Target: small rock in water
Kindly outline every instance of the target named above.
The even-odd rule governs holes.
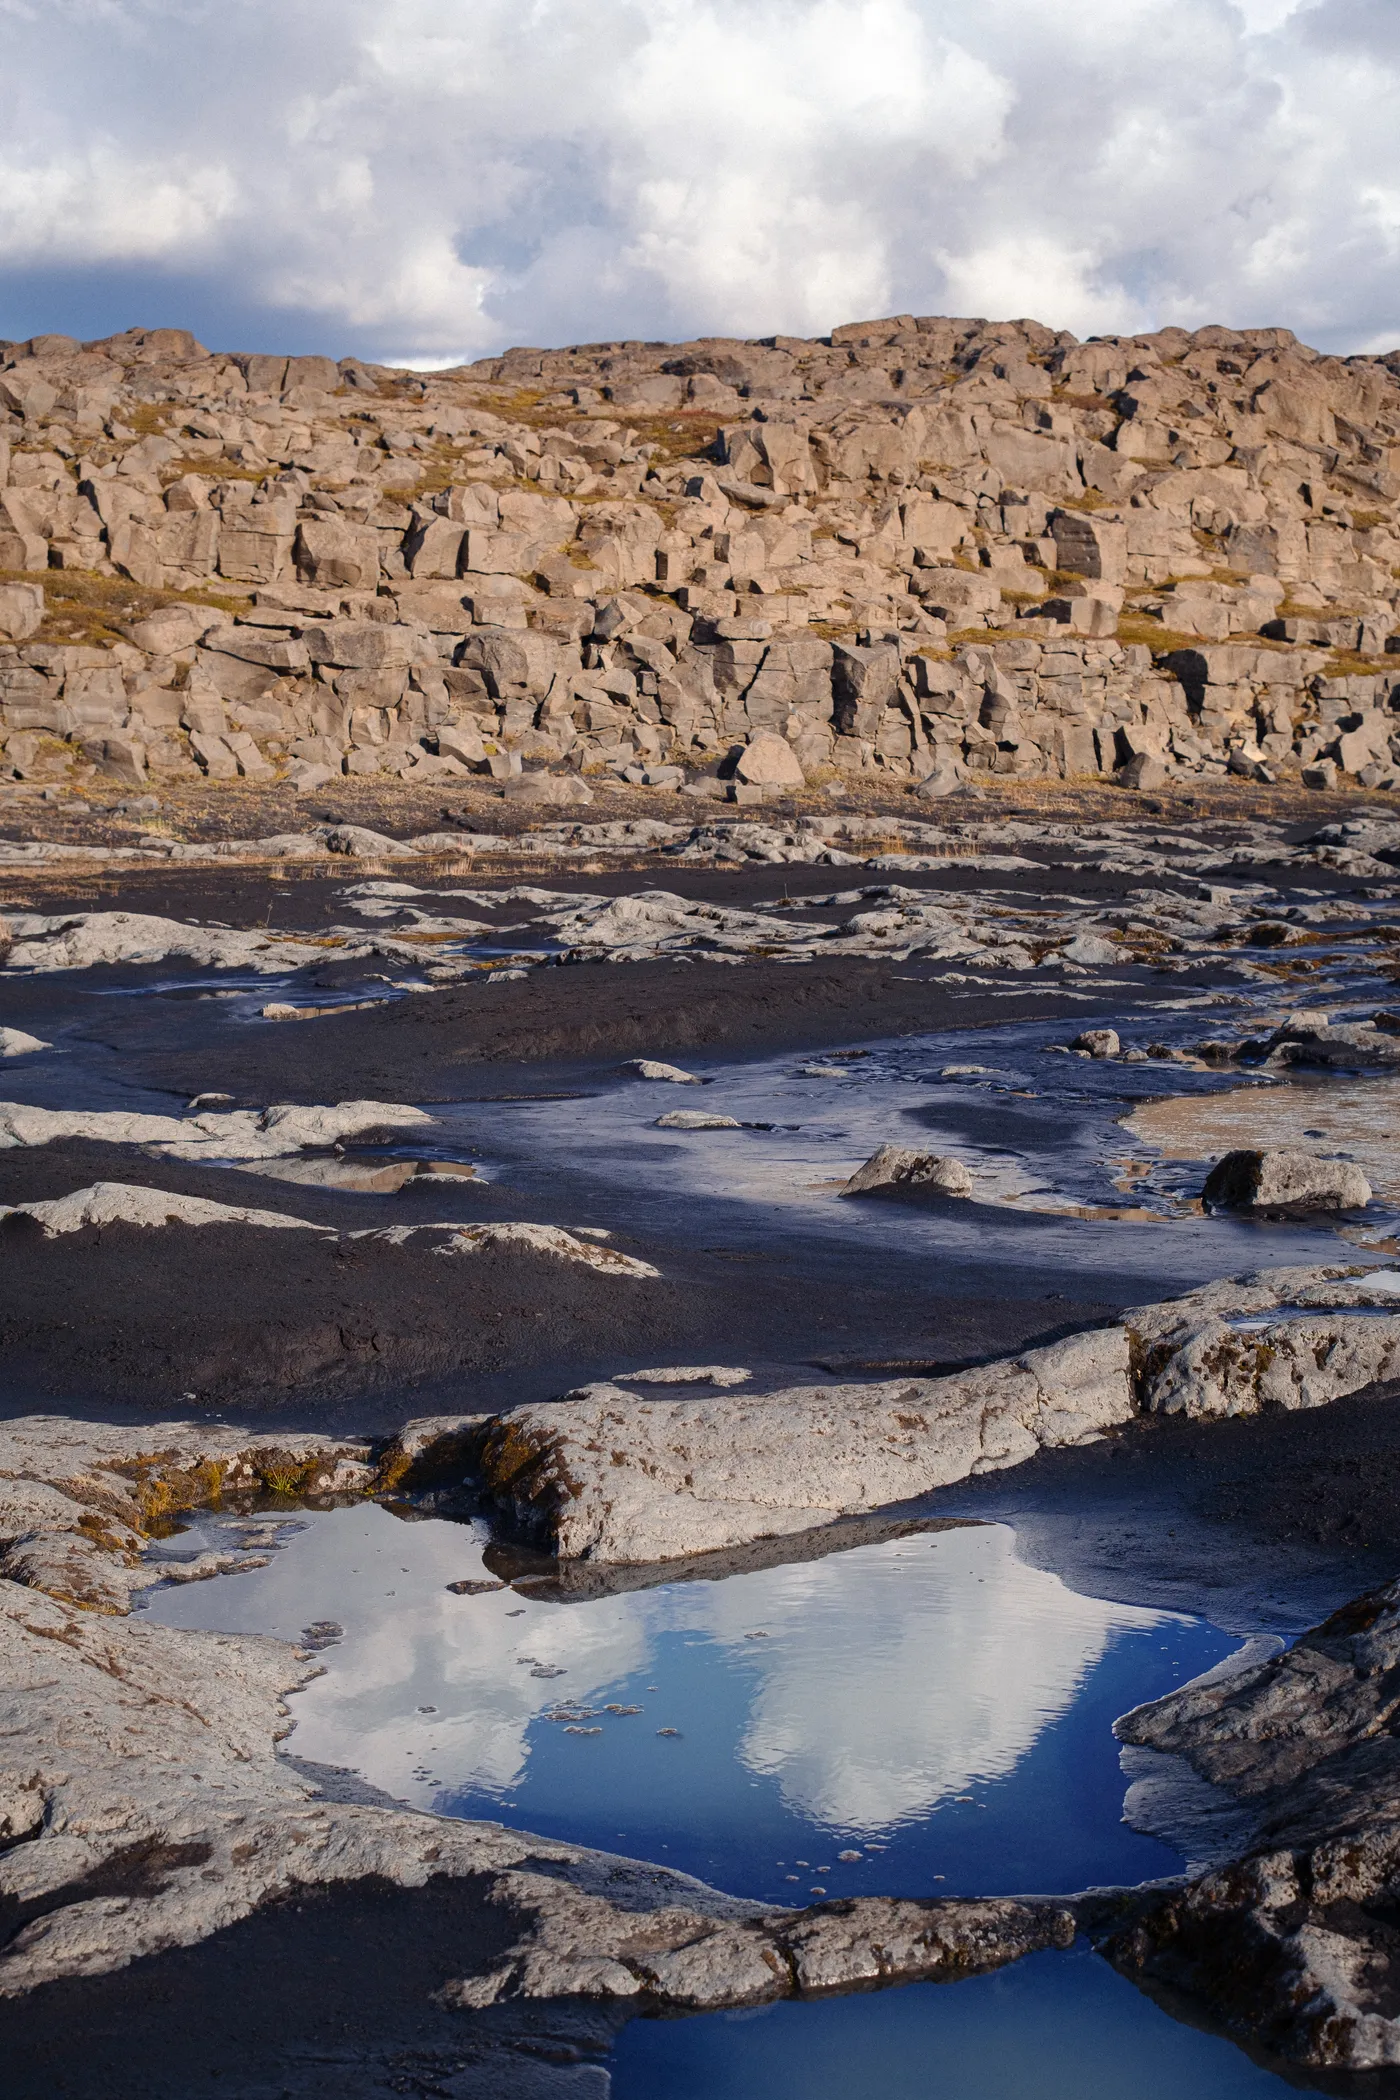
[[[1084,966],[1100,966],[1109,965],[1128,959],[1106,939],[1089,933],[1083,933],[1070,940],[1061,952],[1063,959]]]
[[[186,1113],[194,1113],[231,1104],[235,1098],[232,1094],[223,1092],[203,1092],[190,1099],[186,1108]]]
[[[675,1110],[667,1113],[656,1119],[655,1127],[685,1130],[740,1129],[743,1125],[731,1117],[698,1111]]]
[[[50,1043],[18,1029],[0,1026],[0,1057],[7,1058],[30,1054],[52,1047]]]
[[[958,1197],[970,1196],[973,1189],[972,1177],[966,1166],[956,1157],[932,1154],[895,1146],[883,1146],[848,1180],[839,1192],[843,1196],[853,1196],[895,1188],[924,1187],[935,1193]]]
[[[344,1629],[338,1622],[325,1620],[312,1623],[302,1629],[300,1638],[303,1646],[316,1650],[332,1645],[343,1637]]]
[[[1092,1029],[1083,1032],[1072,1041],[1070,1048],[1088,1053],[1093,1059],[1106,1059],[1118,1056],[1120,1049],[1120,1038],[1114,1029]]]
[[[660,1737],[679,1737],[680,1733],[678,1729],[671,1727],[657,1729],[656,1733]]]
[[[563,1733],[579,1736],[598,1736],[603,1732],[599,1726],[584,1726],[571,1724],[564,1728]]]
[[[840,1852],[837,1856],[839,1861],[846,1863],[857,1862],[861,1860],[863,1856],[859,1850],[849,1849]]]
[[[502,1581],[490,1579],[463,1579],[446,1585],[447,1590],[452,1594],[470,1596],[489,1593],[501,1590],[508,1586]]]
[[[704,1084],[698,1077],[668,1063],[642,1058],[626,1061],[619,1069],[635,1078],[647,1081],[680,1084]]]
[[[1213,1168],[1202,1190],[1202,1200],[1208,1209],[1231,1209],[1285,1216],[1365,1207],[1371,1200],[1372,1190],[1360,1168],[1342,1159],[1320,1159],[1301,1151],[1280,1149],[1268,1151],[1238,1150],[1225,1155]]]

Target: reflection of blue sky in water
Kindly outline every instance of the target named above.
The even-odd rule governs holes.
[[[1040,1954],[1008,1968],[948,1985],[925,1983],[894,1990],[784,2003],[750,2012],[631,2022],[618,2037],[610,2061],[612,2100],[1126,2100],[1282,2100],[1304,2080],[1263,2069],[1227,2039],[1180,2024],[1080,1943],[1069,1953]]]
[[[294,1634],[316,1618],[345,1625],[324,1676],[293,1698],[296,1755],[355,1768],[373,1783],[420,1806],[485,1816],[658,1859],[755,1894],[792,1895],[821,1869],[832,1892],[929,1887],[941,1875],[950,1889],[1065,1887],[1172,1871],[1177,1856],[1120,1825],[1123,1786],[1110,1730],[1116,1713],[1213,1663],[1231,1644],[1197,1622],[1081,1597],[1015,1559],[1011,1532],[1000,1526],[961,1527],[714,1582],[690,1582],[570,1605],[532,1600],[507,1590],[469,1598],[449,1593],[447,1581],[482,1577],[483,1532],[442,1522],[403,1523],[374,1506],[312,1517],[266,1570],[158,1594],[150,1613],[167,1623]]]

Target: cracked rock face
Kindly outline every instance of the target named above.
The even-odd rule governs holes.
[[[1140,1403],[1146,1413],[1181,1414],[1194,1418],[1256,1413],[1269,1407],[1302,1408],[1322,1406],[1400,1371],[1400,1300],[1385,1285],[1386,1271],[1374,1282],[1364,1270],[1341,1267],[1281,1268],[1212,1284],[1159,1306],[1134,1309],[1127,1322],[1139,1364]]]
[[[815,773],[949,791],[973,779],[1109,779],[1136,792],[1185,778],[1393,788],[1399,778],[1393,669],[1400,536],[1386,460],[1400,409],[1391,359],[1322,357],[1281,329],[1175,331],[1085,344],[1043,325],[902,316],[847,324],[821,339],[524,349],[437,374],[205,350],[184,330],[139,330],[84,345],[48,336],[0,349],[10,404],[22,401],[26,462],[0,496],[0,623],[4,769],[23,780],[57,778],[78,762],[128,787],[199,778],[317,790],[345,775],[443,785],[489,777],[509,799],[548,805],[590,801],[581,772],[674,794],[690,770],[732,757],[737,796],[798,792]],[[66,570],[139,584],[147,603],[113,646],[76,645],[62,613]]]
[[[1149,1893],[1105,1940],[1105,1951],[1124,1972],[1186,1988],[1249,2039],[1302,2063],[1365,2070],[1400,2064],[1400,1954],[1392,1922],[1400,1895],[1400,1745],[1394,1732],[1400,1688],[1400,1584],[1392,1583],[1347,1605],[1280,1656],[1234,1676],[1199,1682],[1126,1716],[1117,1726],[1122,1740],[1184,1760],[1222,1795],[1245,1806],[1253,1827],[1244,1855],[1177,1888]]]

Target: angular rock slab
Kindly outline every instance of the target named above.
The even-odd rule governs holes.
[[[1240,1150],[1228,1153],[1214,1165],[1201,1193],[1205,1207],[1250,1211],[1261,1215],[1301,1216],[1317,1212],[1364,1208],[1371,1200],[1372,1188],[1359,1167],[1345,1160],[1320,1158],[1297,1149]]]
[[[489,1494],[517,1525],[564,1556],[622,1564],[664,1560],[801,1531],[832,1518],[902,1501],[977,1473],[1012,1465],[1046,1448],[1090,1441],[1134,1414],[1129,1342],[1123,1328],[1095,1331],[954,1377],[811,1387],[683,1401],[643,1398],[615,1384],[592,1385],[563,1400],[522,1407],[498,1417],[483,1439],[481,1470]]]

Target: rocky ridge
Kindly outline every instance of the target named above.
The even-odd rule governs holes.
[[[1400,355],[1326,358],[1282,330],[1178,329],[1084,343],[1036,324],[898,316],[836,328],[829,337],[529,349],[429,376],[325,358],[210,353],[181,329],[138,330],[86,344],[51,334],[0,348],[0,735],[9,775],[37,779],[89,768],[132,784],[203,776],[317,786],[342,773],[448,779],[477,774],[544,801],[586,799],[585,774],[757,799],[830,775],[956,786],[965,778],[1106,776],[1139,788],[1202,772],[1388,787],[1397,776],[1391,654],[1400,600]]]

